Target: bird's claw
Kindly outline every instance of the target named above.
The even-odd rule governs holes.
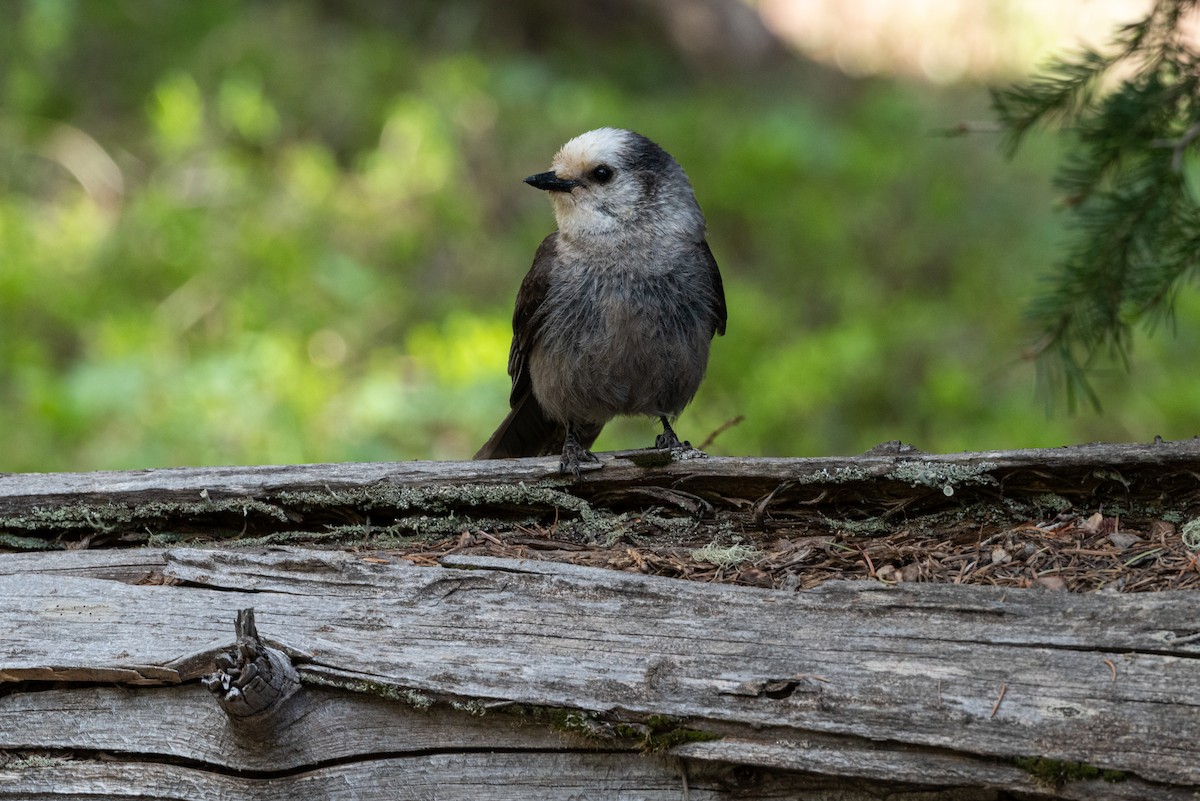
[[[570,474],[577,479],[582,469],[582,463],[591,463],[595,465],[587,469],[598,469],[602,466],[598,457],[585,448],[574,442],[568,442],[564,447],[560,463],[560,473]]]
[[[680,441],[673,431],[669,431],[660,434],[656,436],[655,445],[655,449],[666,450],[691,450],[692,447],[689,441]]]
[[[664,421],[664,432],[657,436],[655,442],[655,448],[659,450],[666,450],[670,452],[672,461],[679,461],[700,458],[707,458],[707,454],[693,447],[689,441],[681,441],[670,426]]]

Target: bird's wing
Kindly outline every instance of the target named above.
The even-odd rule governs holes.
[[[707,274],[711,283],[710,309],[714,317],[716,334],[721,335],[725,334],[727,318],[727,311],[722,278],[716,261],[706,240],[701,240],[700,244],[703,257],[707,265]]]
[[[538,248],[531,268],[523,280],[517,295],[513,318],[513,334],[507,371],[512,379],[510,406],[515,407],[519,401],[531,392],[531,384],[526,362],[529,353],[539,337],[543,320],[542,307],[549,288],[550,278],[558,262],[557,245],[558,234],[555,232],[546,237]]]
[[[532,267],[522,283],[517,295],[513,319],[513,337],[510,349],[508,371],[512,379],[510,402],[511,411],[474,458],[483,459],[552,455],[561,452],[566,433],[565,423],[550,418],[534,396],[527,364],[528,354],[538,340],[543,319],[541,309],[548,291],[550,278],[558,262],[556,232],[545,239],[536,253]],[[587,424],[577,426],[577,436],[584,448],[590,447],[600,432],[602,425]]]

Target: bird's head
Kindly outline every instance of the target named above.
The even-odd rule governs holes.
[[[560,234],[570,239],[614,241],[643,238],[701,240],[704,236],[705,222],[686,175],[674,158],[647,137],[625,130],[602,128],[579,135],[565,144],[554,158],[551,170],[525,178],[526,183],[549,192],[553,201]]]

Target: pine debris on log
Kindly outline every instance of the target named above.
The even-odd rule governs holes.
[[[109,473],[0,475],[0,549],[89,548],[186,544],[240,546],[280,544],[383,550],[428,565],[451,553],[555,560],[697,580],[712,580],[786,589],[806,589],[835,578],[870,578],[892,583],[918,581],[1077,590],[1151,591],[1200,587],[1200,439],[1139,445],[1090,445],[1056,449],[933,455],[891,442],[858,457],[810,459],[706,459],[672,463],[656,451],[603,454],[605,468],[573,482],[559,476],[555,459],[174,469]]]

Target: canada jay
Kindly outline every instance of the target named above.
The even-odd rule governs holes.
[[[524,182],[550,193],[558,226],[542,243],[516,297],[508,371],[512,379],[509,414],[474,458],[481,459],[552,455],[561,449],[561,471],[578,475],[581,462],[599,462],[589,449],[606,422],[617,415],[657,415],[664,428],[654,447],[677,449],[691,447],[678,439],[669,422],[691,401],[705,373],[712,336],[725,332],[726,308],[720,272],[705,239],[706,223],[685,172],[667,152],[644,136],[625,130],[604,128],[585,133],[566,143],[553,160],[552,170],[527,177]]]

